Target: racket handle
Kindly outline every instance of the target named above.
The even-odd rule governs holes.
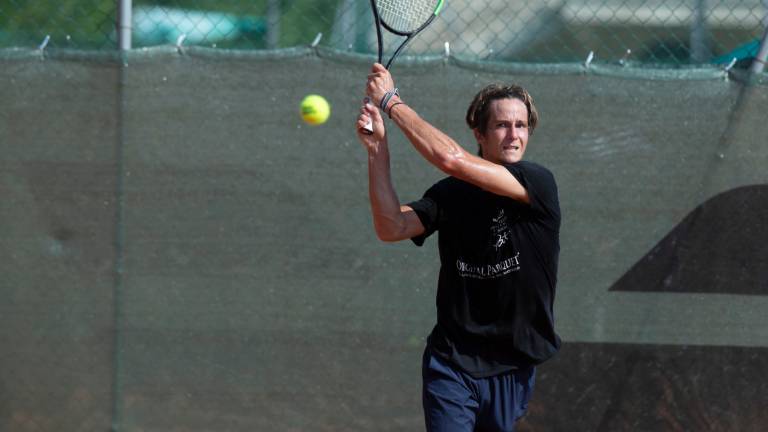
[[[368,135],[372,135],[373,133],[373,128],[371,119],[369,119],[360,131],[364,134]]]

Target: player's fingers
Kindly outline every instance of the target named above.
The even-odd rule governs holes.
[[[369,122],[369,120],[367,116],[365,116],[361,115],[358,119],[356,125],[357,129],[363,129]]]
[[[392,81],[381,77],[379,77],[368,81],[366,88],[366,94],[372,97],[376,102],[386,92],[395,87]]]
[[[370,108],[370,102],[369,104],[368,99],[367,97],[363,100],[363,104],[360,109],[360,114],[358,117],[359,119],[364,118],[368,119],[371,117]]]
[[[376,74],[372,74],[369,79],[368,81],[371,82],[382,82],[386,81],[386,76],[383,74],[378,73]]]
[[[370,103],[369,103],[365,105],[367,115],[375,122],[381,121],[382,117],[381,118],[380,110],[372,104]]]
[[[365,114],[375,120],[378,117],[380,117],[378,108],[371,102],[369,98],[365,98],[363,108]]]
[[[375,80],[373,81],[369,81],[366,87],[365,92],[366,95],[371,98],[371,104],[377,104],[382,96],[386,91],[386,87],[379,81]]]
[[[370,96],[373,93],[381,86],[377,83],[377,78],[371,78],[366,82],[365,93]]]
[[[356,122],[359,127],[361,124],[365,124],[369,122],[370,122],[371,117],[369,113],[366,111],[365,107],[362,107],[360,113],[357,117]]]
[[[371,71],[371,75],[376,75],[380,77],[387,77],[391,75],[387,68],[382,65],[378,63],[375,63]]]

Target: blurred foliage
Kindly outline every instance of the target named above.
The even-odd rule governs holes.
[[[72,47],[88,49],[108,49],[117,47],[116,25],[118,12],[116,0],[33,0],[0,0],[0,46],[38,46],[47,35],[51,36],[49,47]],[[309,44],[319,32],[329,33],[339,0],[277,0],[280,29],[277,48]],[[132,3],[134,8],[157,6],[182,10],[232,14],[237,16],[267,19],[269,0],[242,1],[237,0],[137,0]],[[245,34],[231,40],[217,42],[216,46],[235,48],[267,48],[264,32],[257,34]]]
[[[764,0],[745,0],[707,3],[705,25],[700,27],[703,39],[693,39],[695,2],[684,3],[680,0],[665,0],[653,3],[606,0],[567,2],[553,6],[548,2],[509,1],[505,3],[467,0],[463,3],[452,1],[441,16],[442,30],[420,34],[419,41],[424,48],[419,52],[410,47],[412,53],[440,53],[446,41],[450,41],[454,53],[479,59],[538,63],[555,62],[581,62],[593,50],[597,61],[618,61],[625,58],[634,63],[678,66],[716,59],[747,56],[745,47],[763,35],[766,10]],[[371,37],[370,9],[367,0],[133,0],[133,48],[174,43],[184,34],[184,44],[235,49],[259,49],[282,48],[309,45],[319,32],[323,34],[322,44],[340,49],[371,53],[375,51],[375,38]],[[50,34],[49,47],[107,50],[117,49],[118,0],[0,0],[0,47],[36,47]]]
[[[280,0],[272,2],[278,6],[279,22],[279,35],[276,47],[289,47],[308,44],[320,32],[326,33],[330,31],[335,12],[340,0]],[[134,7],[149,6],[158,6],[196,11],[216,12],[236,15],[244,18],[248,17],[267,21],[269,9],[270,0],[243,1],[239,0],[157,0],[153,1],[143,0],[138,0],[134,2]],[[244,34],[237,38],[216,42],[216,47],[229,48],[253,48],[260,49],[267,48],[266,35],[262,34]]]
[[[335,12],[339,4],[339,0],[295,0],[286,3],[292,3],[291,7],[287,7],[283,16],[281,26],[282,29],[280,41],[280,46],[289,46],[306,45],[310,43],[318,33],[328,34],[332,25]]]
[[[116,19],[116,2],[112,0],[93,0],[86,2],[75,0],[35,0],[31,1],[19,0],[0,0],[0,46],[38,46],[47,34],[51,36],[50,46],[57,46],[61,47],[72,46],[94,48],[107,48],[115,45],[114,30]]]

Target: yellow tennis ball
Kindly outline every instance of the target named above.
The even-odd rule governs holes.
[[[330,115],[330,105],[324,97],[312,94],[305,97],[301,102],[300,109],[302,119],[307,123],[311,125],[319,125],[326,122]]]

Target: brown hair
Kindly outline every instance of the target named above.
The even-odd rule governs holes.
[[[532,134],[538,123],[538,113],[535,107],[532,96],[523,87],[516,85],[490,84],[477,93],[470,105],[466,114],[466,122],[470,129],[475,129],[480,133],[484,135],[487,131],[491,101],[502,99],[518,99],[524,103],[528,112],[528,125],[529,133]]]

